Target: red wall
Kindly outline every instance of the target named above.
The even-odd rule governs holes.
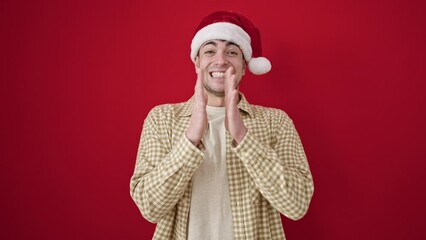
[[[1,190],[0,239],[150,239],[155,227],[143,219],[129,196],[129,180],[132,174],[142,123],[149,109],[160,103],[183,101],[191,96],[195,79],[194,68],[189,57],[189,46],[194,29],[202,17],[214,10],[229,9],[240,11],[253,20],[261,30],[265,55],[271,60],[273,67],[269,74],[262,76],[246,75],[242,89],[250,102],[281,108],[293,118],[302,138],[311,165],[316,187],[310,210],[304,219],[294,222],[283,218],[288,239],[306,240],[377,239],[426,239],[425,220],[426,213],[424,183],[426,130],[425,95],[426,32],[425,1],[406,0],[386,1],[373,0],[319,1],[233,1],[227,4],[216,1],[109,1],[36,1],[6,0],[0,2],[1,84],[0,88],[1,118],[0,184]]]

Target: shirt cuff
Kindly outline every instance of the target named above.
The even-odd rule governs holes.
[[[193,145],[185,135],[184,133],[179,141],[178,146],[175,153],[178,159],[186,165],[193,168],[197,168],[200,164],[204,157],[204,152],[202,151],[203,147],[202,142],[200,145],[202,149],[200,149]]]
[[[254,162],[250,160],[257,159],[257,156],[264,156],[263,150],[264,152],[263,146],[260,145],[250,132],[251,131],[247,131],[246,135],[240,143],[234,147],[233,146],[233,150],[240,159],[246,164],[257,164]]]

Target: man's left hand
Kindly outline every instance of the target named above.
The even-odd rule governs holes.
[[[239,98],[239,93],[237,87],[237,77],[235,73],[235,69],[231,65],[225,73],[225,105],[226,111],[225,126],[233,138],[237,143],[241,142],[247,133],[247,129],[242,121],[238,106]]]

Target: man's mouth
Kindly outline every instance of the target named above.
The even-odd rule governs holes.
[[[214,78],[223,78],[225,76],[225,72],[221,72],[215,71],[214,72],[210,72],[210,76]]]

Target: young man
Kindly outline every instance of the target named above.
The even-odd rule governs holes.
[[[198,28],[191,44],[191,58],[194,62],[197,75],[194,95],[188,102],[162,105],[152,109],[145,121],[141,137],[134,174],[131,180],[131,195],[144,217],[149,221],[157,224],[153,239],[225,240],[230,239],[285,239],[280,217],[280,213],[291,219],[300,219],[307,211],[314,189],[309,166],[298,134],[290,118],[283,111],[249,104],[243,94],[237,89],[247,69],[256,74],[266,74],[271,68],[269,61],[261,56],[261,48],[259,31],[246,17],[233,12],[220,11],[205,17]]]

